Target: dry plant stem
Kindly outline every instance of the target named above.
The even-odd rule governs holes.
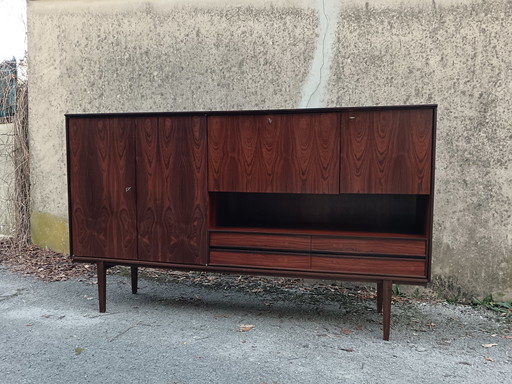
[[[15,170],[14,207],[15,205],[15,235],[16,241],[19,246],[24,246],[30,243],[30,179],[29,156],[28,125],[28,91],[27,82],[19,84],[17,95],[17,106],[16,113],[14,117],[14,149],[13,153]]]
[[[22,81],[18,80],[16,87],[16,109],[14,115],[1,118],[1,123],[13,123],[13,133],[7,135],[12,137],[0,141],[1,151],[6,157],[6,161],[10,161],[13,166],[14,174],[8,175],[7,179],[1,181],[9,185],[14,185],[6,197],[5,205],[8,210],[12,210],[14,219],[13,243],[22,248],[30,243],[30,184],[29,161],[28,120],[28,94],[27,81]],[[11,89],[7,88],[2,91],[5,93],[3,99],[7,99]]]

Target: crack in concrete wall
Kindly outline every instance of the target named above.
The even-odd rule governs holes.
[[[342,5],[342,1],[332,0],[324,0],[321,2],[316,3],[316,9],[320,16],[319,28],[319,33],[314,56],[308,76],[302,88],[302,96],[299,108],[312,108],[325,106],[326,93],[328,84],[330,77],[331,66],[336,38],[336,30],[338,15]]]

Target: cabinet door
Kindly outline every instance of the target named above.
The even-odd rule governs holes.
[[[431,109],[406,110],[368,111],[346,112],[342,114],[341,143],[341,159],[340,192],[345,193],[380,193],[413,194],[430,194],[432,151],[433,113]]]
[[[68,162],[71,235],[71,250],[73,256],[128,259],[136,259],[137,246],[135,196],[135,140],[133,123],[129,120],[116,118],[71,118],[68,122]]]
[[[339,193],[339,138],[338,113],[300,113],[294,114],[250,115],[228,116],[209,116],[208,121],[208,185],[209,191],[240,192],[303,193]]]
[[[150,261],[189,264],[207,264],[207,211],[206,160],[206,126],[204,117],[182,117],[148,118],[140,121],[137,130],[137,177],[138,189],[137,198],[139,241],[139,259]]]

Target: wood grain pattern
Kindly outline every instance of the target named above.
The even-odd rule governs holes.
[[[145,260],[190,264],[207,264],[207,213],[208,201],[206,181],[206,131],[205,118],[200,116],[185,116],[183,117],[148,118],[140,121],[138,126],[137,171],[138,188],[137,201],[139,228],[139,242],[138,246],[139,258]]]
[[[378,239],[365,239],[349,238],[333,237],[313,236],[311,243],[311,250],[315,252],[328,252],[351,253],[399,255],[414,256],[426,256],[426,242],[419,240]]]
[[[215,116],[208,117],[208,190],[215,191],[265,192],[286,193],[339,193],[339,138],[338,113],[319,113],[318,114]]]
[[[432,110],[424,109],[418,110],[399,110],[346,112],[342,114],[341,145],[341,164],[340,189],[341,193],[389,193],[412,194],[430,194],[432,151],[432,127],[433,117]]]
[[[311,236],[298,236],[288,235],[268,234],[242,233],[222,232],[214,232],[210,234],[210,247],[223,247],[246,248],[265,249],[288,250],[296,250],[309,252],[310,248]]]
[[[249,227],[223,227],[210,228],[210,233],[217,232],[249,233],[283,234],[304,235],[334,236],[355,237],[375,238],[377,239],[386,238],[395,239],[393,238],[402,239],[417,239],[424,242],[428,237],[423,234],[419,235],[415,234],[389,233],[362,231],[347,231],[312,228],[308,228],[304,227],[300,228],[287,228]]]
[[[309,270],[310,268],[310,259],[309,255],[293,255],[274,253],[253,253],[218,251],[210,251],[210,265],[223,265],[244,266],[268,268],[292,269]]]
[[[425,264],[425,260],[409,259],[366,258],[360,257],[333,257],[311,256],[311,266],[312,270],[357,274],[364,274],[380,276],[420,277],[426,276]]]
[[[72,236],[72,248],[74,256],[88,256],[102,258],[136,259],[137,255],[135,192],[135,140],[133,123],[130,119],[118,118],[93,119],[79,118],[70,120],[68,125],[69,151],[69,171]]]

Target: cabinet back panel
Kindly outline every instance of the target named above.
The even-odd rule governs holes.
[[[213,224],[218,228],[227,227],[295,228],[349,231],[382,232],[392,232],[408,234],[425,234],[425,222],[426,206],[429,197],[421,195],[384,195],[370,194],[366,195],[356,194],[332,195],[302,194],[271,194],[249,193],[211,193],[211,203],[215,205],[216,216]]]

